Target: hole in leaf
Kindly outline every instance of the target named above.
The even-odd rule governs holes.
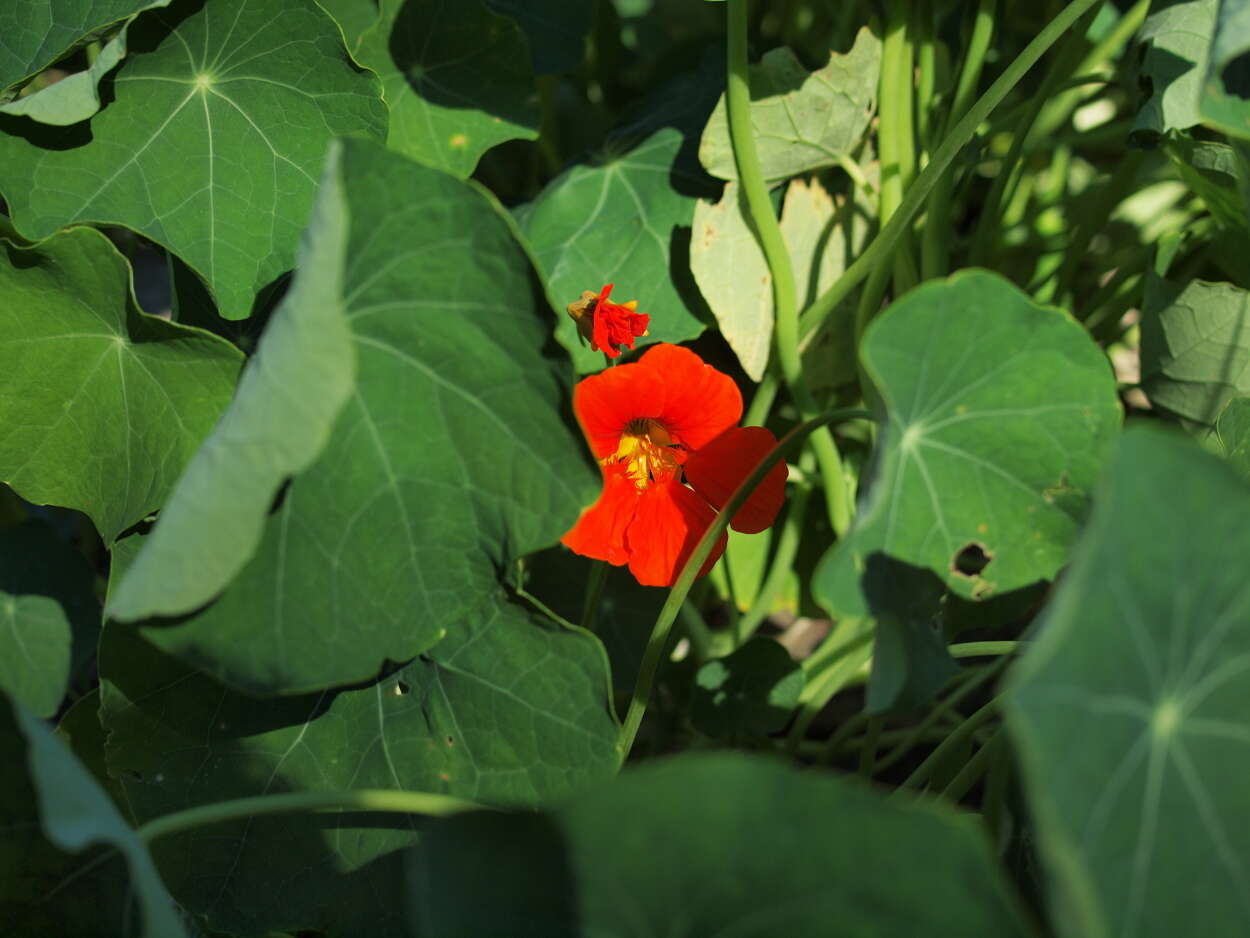
[[[446,736],[446,744],[451,747],[454,743],[453,736]]]
[[[396,682],[394,689],[394,694],[397,696],[404,696],[411,692],[411,686],[404,681],[401,680]]]
[[[985,545],[978,542],[970,542],[958,551],[952,561],[951,567],[953,572],[964,577],[973,578],[979,576],[993,559],[993,555],[986,550]]]

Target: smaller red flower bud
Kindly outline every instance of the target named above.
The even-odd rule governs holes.
[[[614,284],[606,284],[597,296],[592,291],[584,291],[580,299],[565,308],[576,324],[582,338],[589,342],[591,349],[601,351],[610,358],[619,357],[621,347],[634,348],[635,338],[648,335],[649,315],[636,312],[637,303],[635,299],[623,304],[613,303],[608,299]]]

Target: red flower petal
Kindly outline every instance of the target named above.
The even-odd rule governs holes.
[[[718,510],[724,506],[734,491],[776,444],[776,437],[762,426],[730,429],[688,457],[684,469],[687,480],[694,489]],[[731,528],[742,533],[757,533],[771,526],[784,500],[784,490],[788,472],[785,462],[781,460],[771,469],[731,520]]]
[[[561,541],[576,553],[618,566],[624,565],[629,559],[625,541],[626,530],[633,519],[639,503],[640,491],[616,464],[604,468],[604,486],[601,496],[591,507],[584,511],[575,526],[562,537]]]
[[[603,459],[615,453],[627,424],[633,419],[657,416],[664,408],[667,394],[663,377],[654,370],[637,363],[617,366],[582,380],[574,389],[574,410],[597,459]]]
[[[669,344],[660,344],[650,347],[637,364],[660,374],[667,389],[662,411],[638,415],[658,418],[687,448],[698,449],[738,422],[742,414],[742,397],[736,385],[727,375],[704,363],[696,353],[682,347]]]
[[[629,568],[640,584],[650,586],[671,586],[702,535],[715,518],[715,512],[691,490],[674,481],[650,485],[639,497],[633,519],[626,533],[626,543],[629,554]],[[699,573],[701,577],[709,571],[724,551],[728,537],[722,534]]]

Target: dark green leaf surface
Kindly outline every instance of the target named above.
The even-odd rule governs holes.
[[[1250,293],[1227,283],[1212,283],[1195,279],[1183,284],[1148,274],[1142,311],[1141,346],[1142,387],[1153,405],[1189,421],[1206,426],[1212,425],[1224,405],[1233,397],[1250,393]]]
[[[0,330],[0,370],[6,384],[0,399],[0,478],[28,501],[79,509],[89,515],[106,542],[160,506],[186,462],[222,412],[231,394],[243,358],[236,348],[215,336],[140,313],[130,290],[130,266],[103,235],[89,228],[74,228],[27,249],[0,242]]]
[[[8,91],[55,62],[78,45],[111,26],[119,24],[140,11],[168,5],[168,0],[11,0],[0,6],[0,101]]]
[[[638,310],[652,316],[648,338],[640,342],[680,342],[697,336],[705,327],[693,311],[699,302],[693,283],[673,279],[689,265],[690,232],[697,196],[707,192],[705,181],[677,164],[683,140],[679,131],[665,127],[626,153],[608,156],[598,164],[576,166],[552,182],[524,212],[523,229],[544,278],[553,304],[562,311],[555,337],[572,353],[579,373],[602,369],[604,356],[579,343],[576,326],[562,310],[587,290],[598,291],[604,283],[614,282],[613,301],[638,300]]]
[[[1032,934],[993,866],[984,838],[971,820],[934,807],[891,804],[855,782],[738,755],[684,756],[640,768],[545,815],[466,814],[433,825],[418,850],[411,879],[417,933],[445,938],[505,934],[515,938],[698,936],[712,935],[882,938],[904,935],[958,938],[979,935],[1007,938]]]
[[[1250,398],[1233,398],[1221,412],[1216,423],[1216,432],[1223,453],[1233,467],[1244,478],[1250,481]]]
[[[238,433],[224,428],[200,456],[208,466],[187,471],[204,485],[178,491],[167,512],[186,518],[190,545],[171,535],[142,556],[109,611],[128,618],[190,611],[205,598],[193,564],[196,550],[226,561],[240,546],[226,521],[238,512],[238,487],[248,488],[252,527],[273,493],[274,479],[290,469],[262,466],[269,444],[255,440],[253,427],[273,436],[273,446],[317,458],[285,491],[280,508],[267,518],[255,553],[216,603],[177,625],[151,628],[148,639],[237,687],[259,692],[293,693],[372,678],[385,660],[406,661],[473,619],[516,557],[555,542],[596,496],[600,481],[568,416],[567,359],[547,354],[551,313],[535,299],[529,264],[502,217],[484,197],[457,180],[363,141],[345,142],[338,185],[325,189],[325,200],[341,199],[348,227],[337,295],[319,296],[317,284],[333,284],[334,271],[313,269],[309,288],[298,286],[262,341],[258,361],[318,375],[325,355],[325,380],[340,381],[343,358],[355,355],[357,366],[346,404],[321,448],[300,434],[322,432],[315,412],[284,430],[265,410],[272,387],[264,377],[248,378],[236,405]],[[331,212],[318,209],[308,256],[335,258],[318,240],[344,238]],[[213,482],[214,467],[238,459],[249,462],[223,484]]]
[[[607,710],[607,671],[602,649],[591,635],[551,625],[507,602],[487,602],[444,643],[377,683],[350,690],[263,701],[237,694],[159,652],[126,627],[108,626],[100,655],[109,761],[139,819],[221,799],[285,791],[378,788],[448,793],[490,804],[533,805],[568,794],[616,770],[616,724]],[[157,842],[155,855],[177,898],[219,928],[255,935],[269,929],[323,929],[334,935],[400,935],[404,904],[395,866],[381,855],[414,841],[420,827],[414,818],[341,815],[293,815],[216,826]]]
[[[814,593],[834,614],[861,615],[867,612],[859,583],[870,555],[877,552],[932,571],[956,594],[977,598],[1013,590],[1053,576],[1063,563],[1106,451],[1122,420],[1114,378],[1105,356],[1080,325],[1060,310],[1039,306],[1002,278],[988,272],[970,271],[916,288],[891,306],[870,326],[861,348],[862,365],[878,391],[885,411],[875,472],[851,533],[825,556],[813,580]],[[977,556],[989,561],[977,571]]]
[[[387,146],[415,159],[463,178],[471,174],[483,152],[504,140],[536,137],[540,111],[524,35],[515,23],[488,10],[482,0],[381,0],[381,19],[362,36],[356,57],[380,76],[390,116]]]
[[[1187,129],[1203,121],[1199,109],[1199,101],[1207,69],[1208,56],[1217,13],[1218,0],[1184,0],[1159,6],[1147,19],[1137,37],[1145,47],[1140,70],[1141,79],[1150,91],[1136,117],[1133,133],[1153,137],[1173,131]]]
[[[71,666],[71,644],[92,644],[99,627],[99,606],[94,594],[94,575],[81,555],[60,539],[48,524],[32,519],[14,527],[0,529],[0,689],[40,718],[54,715],[65,693]]]
[[[782,47],[766,53],[760,63],[750,69],[752,127],[762,171],[769,182],[776,182],[804,172],[836,165],[858,145],[873,115],[880,70],[881,42],[867,27],[859,31],[853,48],[845,54],[831,53],[828,64],[818,71],[809,73],[790,49]],[[706,170],[721,179],[736,179],[738,175],[730,142],[725,101],[722,96],[704,131],[698,155]]]
[[[186,933],[146,848],[89,773],[40,719],[0,698],[0,792],[0,829],[7,831],[0,850],[0,908],[9,934],[51,935],[82,934],[152,938],[185,938]],[[129,871],[129,888],[116,869],[106,871],[113,878],[101,880],[99,864],[107,855],[97,851],[91,858],[74,856],[102,843],[122,854]],[[50,891],[66,889],[53,903]],[[137,908],[132,907],[131,896],[137,896]]]
[[[1250,560],[1250,489],[1225,465],[1180,436],[1144,427],[1126,432],[1068,570],[1011,682],[1007,723],[1018,747],[1043,856],[1051,874],[1055,920],[1064,936],[1129,935],[1137,937],[1240,934],[1250,919],[1250,806],[1243,781],[1250,737],[1250,594],[1244,572]]]
[[[144,15],[128,28],[129,54],[112,81],[114,100],[86,126],[35,129],[21,121],[4,122],[0,143],[0,188],[20,233],[42,239],[72,221],[91,221],[128,226],[177,253],[208,283],[225,318],[246,318],[256,293],[290,268],[329,140],[340,135],[384,136],[387,119],[376,79],[352,65],[336,25],[318,6],[298,0],[214,0],[200,7],[186,1]]]
[[[1245,0],[1219,0],[1218,8],[1200,104],[1201,115],[1206,121],[1228,134],[1250,139],[1250,3]]]
[[[496,12],[514,19],[524,32],[528,41],[534,70],[538,75],[570,71],[583,60],[586,35],[594,21],[595,5],[584,0],[487,0],[487,5]]]
[[[377,20],[380,14],[378,0],[318,0],[319,4],[337,21],[341,28],[348,48],[353,51],[357,48],[360,38]]]
[[[772,639],[754,638],[727,656],[706,662],[697,672],[691,698],[690,711],[692,722],[704,734],[717,738],[765,735],[783,728],[791,718],[804,684],[803,671],[782,646]]]

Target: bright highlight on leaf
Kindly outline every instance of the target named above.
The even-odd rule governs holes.
[[[603,495],[562,539],[575,552],[619,566],[626,565],[641,584],[670,587],[702,535],[739,484],[777,443],[771,432],[761,427],[736,428],[742,412],[741,394],[732,380],[683,347],[661,344],[650,348],[638,363],[620,366],[583,380],[574,391],[574,409],[603,472]],[[732,529],[753,534],[770,527],[783,501],[787,469],[779,462],[730,521]],[[727,536],[722,535],[699,573],[706,574],[724,551]]]
[[[584,291],[580,299],[567,305],[567,312],[577,325],[581,338],[589,342],[591,349],[601,351],[610,358],[619,358],[621,345],[633,350],[636,337],[646,336],[650,317],[646,314],[637,313],[637,300],[631,300],[623,304],[612,303],[608,298],[614,285],[606,284],[597,296],[590,291]]]

